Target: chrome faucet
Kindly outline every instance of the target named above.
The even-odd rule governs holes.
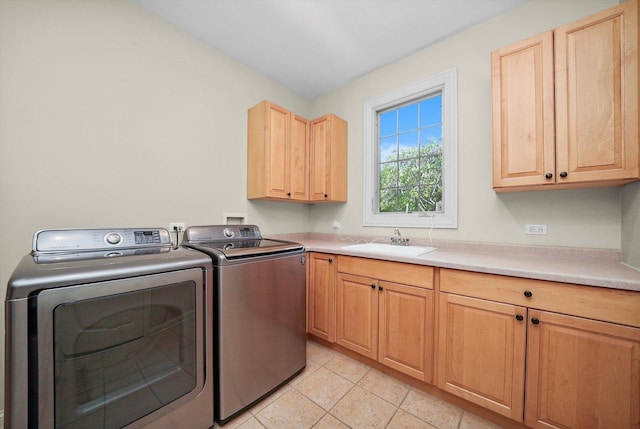
[[[394,231],[394,235],[391,239],[391,244],[394,245],[398,245],[407,246],[410,239],[406,238],[402,238],[399,228],[395,228]]]

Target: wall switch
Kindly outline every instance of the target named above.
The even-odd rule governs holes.
[[[547,235],[547,225],[545,224],[526,224],[525,227],[525,234],[528,235]]]
[[[171,233],[175,231],[174,227],[175,228],[178,228],[178,230],[183,231],[185,230],[185,223],[175,222],[169,224],[169,230]]]

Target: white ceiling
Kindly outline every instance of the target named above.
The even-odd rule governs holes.
[[[528,0],[131,0],[136,4],[148,10],[308,99],[312,99],[388,63],[392,62],[447,36],[503,13]]]

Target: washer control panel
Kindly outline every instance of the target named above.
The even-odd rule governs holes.
[[[93,251],[115,249],[126,249],[148,247],[172,246],[171,237],[168,230],[163,228],[126,228],[124,229],[77,229],[45,230],[37,231],[34,235],[33,245],[32,249],[34,253],[49,253],[72,252]]]
[[[233,240],[245,240],[247,239],[254,240],[262,238],[259,228],[254,225],[211,225],[207,226],[196,226],[188,227],[185,232],[185,241],[190,242],[226,241]]]

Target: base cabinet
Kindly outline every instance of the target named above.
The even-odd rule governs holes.
[[[439,356],[438,377],[437,384],[439,388],[515,420],[522,421],[524,396],[525,355],[526,339],[526,308],[491,301],[444,293],[441,293],[439,299],[440,308],[438,352]]]
[[[424,284],[431,284],[433,276],[433,269],[429,267],[413,266],[406,264],[346,257],[339,257],[338,276],[336,291],[336,342],[340,345],[413,377],[423,381],[432,382],[433,354],[433,290],[425,288]],[[406,281],[403,272],[413,270],[415,278],[423,277],[421,281],[422,285],[408,285],[387,280],[393,276]],[[375,277],[363,276],[363,273],[375,274]]]
[[[528,335],[525,425],[534,428],[640,428],[640,329],[636,328],[536,310],[529,310],[530,323]]]
[[[308,301],[307,324],[307,332],[317,337],[330,342],[335,342],[335,289],[337,260],[335,255],[320,253],[308,253],[308,264],[307,295]]]
[[[596,428],[640,428],[640,314],[640,294],[634,292],[522,279],[493,275],[441,269],[439,298],[438,387],[460,397],[534,428]]]

